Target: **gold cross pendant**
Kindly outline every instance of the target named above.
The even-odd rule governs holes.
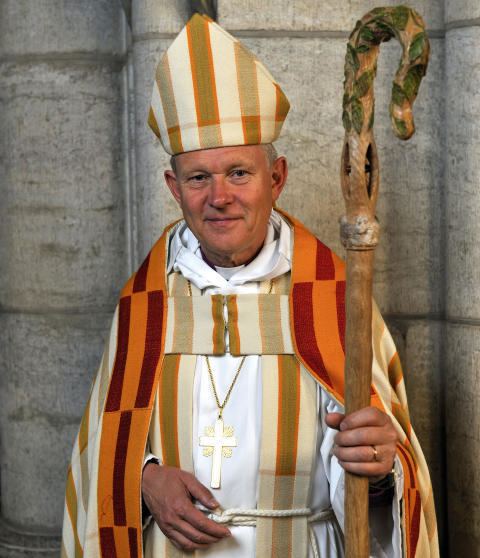
[[[213,456],[212,463],[211,488],[220,488],[221,478],[221,472],[222,456],[227,458],[232,456],[232,448],[237,446],[236,438],[233,435],[233,427],[224,425],[223,419],[220,416],[216,421],[214,426],[205,427],[205,436],[200,437],[199,445],[204,448],[203,451],[204,456],[208,457]]]

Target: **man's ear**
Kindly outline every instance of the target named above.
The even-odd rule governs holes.
[[[168,187],[172,195],[180,206],[181,199],[179,185],[177,181],[177,178],[173,170],[165,170],[164,175],[165,180]]]
[[[286,183],[288,175],[288,166],[286,158],[282,156],[276,159],[272,165],[271,173],[272,179],[272,197],[274,202],[278,199]]]

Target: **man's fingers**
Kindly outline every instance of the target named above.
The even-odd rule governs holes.
[[[192,475],[187,473],[185,473],[183,479],[185,485],[193,498],[197,500],[207,508],[213,509],[219,506],[218,502],[209,490]]]
[[[375,446],[376,454],[372,446],[341,447],[337,446],[334,448],[333,453],[339,461],[353,463],[385,463],[390,466],[393,462],[395,455],[395,451],[389,446],[380,446]]]
[[[340,427],[340,425],[345,417],[345,415],[340,413],[327,413],[325,416],[325,421],[327,425],[331,428],[337,429],[337,431]]]
[[[207,518],[202,512],[192,505],[182,517],[186,521],[197,530],[215,538],[218,539],[230,536],[230,530],[223,525],[219,524],[212,520]]]
[[[391,420],[387,414],[374,407],[366,407],[357,411],[350,413],[341,421],[340,428],[341,431],[369,426],[383,426],[391,422]]]
[[[213,536],[204,531],[200,531],[193,526],[190,522],[184,520],[180,520],[175,524],[175,529],[188,539],[193,542],[197,544],[209,545],[210,544],[215,543],[225,537],[221,535],[217,536]]]
[[[390,444],[395,445],[397,440],[397,435],[394,429],[374,427],[365,427],[352,430],[342,431],[335,435],[335,444],[339,446],[373,446]]]

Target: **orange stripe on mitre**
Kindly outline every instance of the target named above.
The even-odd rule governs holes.
[[[278,84],[274,83],[276,95],[276,99],[275,122],[283,122],[288,114],[290,108],[290,104],[288,100]]]
[[[152,130],[159,139],[161,138],[161,135],[157,120],[152,107],[150,107],[149,111],[148,120],[148,124]]]
[[[213,124],[219,124],[220,121],[219,116],[218,101],[210,36],[210,26],[211,22],[204,18],[199,17],[191,20],[186,27],[192,77],[198,125],[200,127]]]

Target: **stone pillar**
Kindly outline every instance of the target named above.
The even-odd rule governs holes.
[[[163,173],[169,166],[169,158],[163,149],[159,141],[148,126],[147,121],[156,66],[161,56],[189,18],[189,3],[184,0],[134,0],[132,6],[132,41],[135,84],[135,126],[136,192],[136,219],[138,224],[137,265],[141,262],[168,223],[181,216],[176,203],[171,196],[164,182]]]
[[[2,189],[0,208],[0,373],[1,503],[0,556],[58,556],[58,538],[63,516],[63,497],[67,464],[92,377],[98,365],[106,332],[121,283],[126,278],[123,198],[121,73],[124,62],[123,14],[120,3],[103,0],[62,1],[58,0],[4,0],[0,5],[0,181]]]
[[[480,241],[480,169],[478,163],[480,156],[480,127],[478,121],[480,109],[480,94],[478,86],[480,79],[479,55],[480,49],[480,4],[474,0],[447,0],[446,5],[446,133],[447,245],[447,335],[446,420],[450,556],[480,557],[480,481],[478,473],[480,454],[480,253],[478,246]]]
[[[402,353],[413,424],[423,445],[433,477],[441,534],[443,534],[443,442],[438,433],[442,431],[442,372],[441,351],[443,307],[442,196],[443,169],[442,144],[443,48],[443,6],[434,0],[403,2],[414,7],[424,16],[431,40],[432,52],[430,66],[415,106],[417,133],[408,143],[401,143],[391,132],[388,110],[391,82],[401,55],[400,47],[395,41],[382,45],[376,82],[376,106],[375,131],[381,166],[381,181],[378,215],[382,229],[381,242],[376,255],[375,296],[397,340]],[[339,165],[344,133],[341,120],[343,69],[347,38],[356,23],[372,6],[370,1],[356,0],[349,2],[298,2],[266,0],[259,11],[254,0],[218,0],[218,22],[244,41],[263,61],[282,86],[291,102],[291,109],[278,144],[279,150],[287,156],[290,164],[289,180],[279,205],[300,218],[337,252],[344,254],[340,245],[337,218],[345,212],[339,182]],[[383,5],[399,4],[394,1],[384,1]]]

